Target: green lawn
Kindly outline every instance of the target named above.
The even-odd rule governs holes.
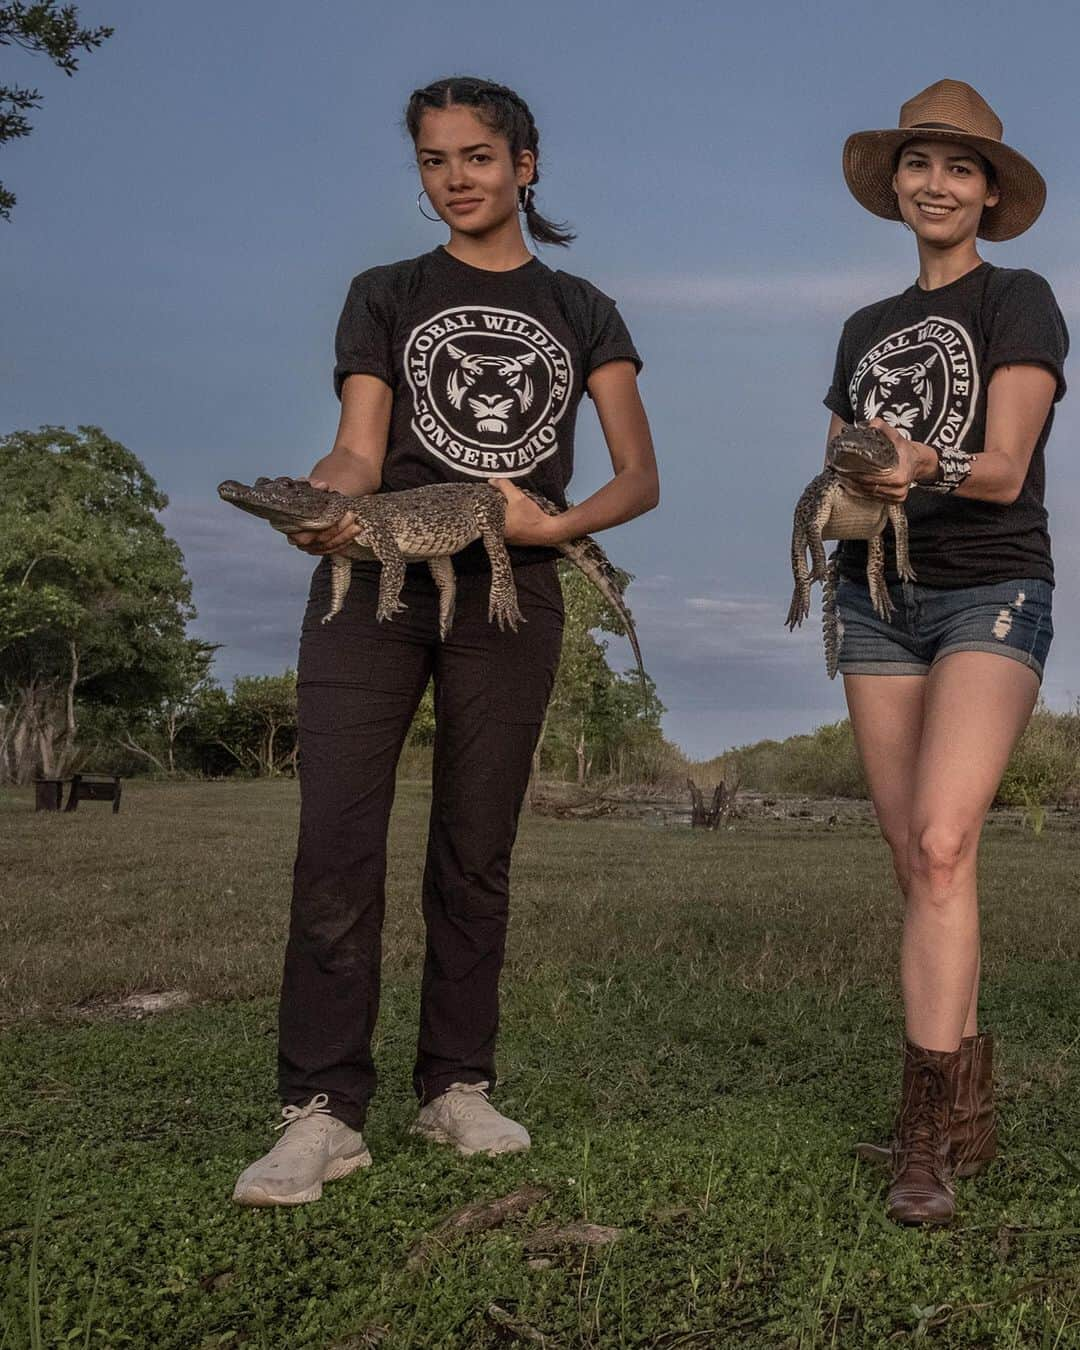
[[[227,1202],[237,1172],[272,1141],[274,1017],[297,803],[292,783],[127,786],[120,816],[86,805],[73,817],[34,815],[25,793],[0,798],[0,1260],[5,1264],[0,1346],[294,1347],[677,1346],[1080,1346],[1080,833],[1066,817],[1037,837],[1013,823],[991,822],[984,847],[985,1023],[998,1033],[1004,1157],[984,1179],[961,1184],[959,1222],[943,1233],[900,1230],[881,1219],[882,1175],[853,1160],[852,1143],[885,1134],[894,1105],[900,1025],[893,977],[899,916],[881,846],[871,826],[754,820],[716,836],[635,822],[524,820],[515,865],[511,951],[506,973],[499,1104],[528,1123],[536,1143],[528,1155],[464,1161],[407,1136],[421,935],[417,901],[427,794],[416,784],[402,787],[392,837],[385,999],[377,1052],[384,1081],[366,1132],[376,1165],[328,1188],[322,1203],[292,1211],[241,1211]],[[546,1190],[532,1210],[488,1231],[428,1241],[425,1261],[407,1264],[408,1253],[460,1204],[503,1196],[528,1183]],[[191,1007],[139,1020],[109,1015],[109,1002],[150,990],[185,990]],[[538,1229],[584,1220],[621,1229],[617,1242],[593,1247],[529,1242]]]

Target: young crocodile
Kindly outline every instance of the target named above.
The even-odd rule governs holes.
[[[825,470],[809,482],[795,508],[791,550],[794,590],[786,622],[791,631],[809,615],[812,582],[823,582],[823,622],[827,672],[830,679],[836,675],[839,660],[840,630],[836,605],[838,570],[835,554],[827,563],[823,540],[859,539],[868,541],[867,577],[872,604],[881,619],[890,619],[894,610],[885,581],[883,533],[890,520],[894,529],[897,571],[902,580],[915,580],[909,557],[907,520],[903,505],[853,494],[844,486],[844,475],[874,476],[895,468],[899,460],[894,445],[880,429],[857,425],[843,428],[828,444]],[[813,570],[807,570],[806,554],[809,549]]]
[[[406,607],[400,599],[407,562],[425,560],[438,589],[440,638],[445,639],[453,622],[456,588],[451,556],[478,538],[482,539],[491,567],[488,618],[515,631],[521,615],[510,561],[503,537],[506,502],[501,492],[487,483],[441,483],[408,490],[353,497],[285,477],[257,479],[252,486],[228,479],[217,488],[223,500],[266,520],[284,534],[329,528],[347,512],[354,513],[361,533],[340,552],[331,556],[331,604],[322,622],[330,621],[342,608],[351,580],[353,559],[381,562],[377,619],[383,622]],[[590,535],[554,545],[595,585],[622,621],[636,659],[643,692],[648,687],[632,616],[623,598],[625,581]],[[549,515],[561,514],[559,507],[528,489],[525,494]]]

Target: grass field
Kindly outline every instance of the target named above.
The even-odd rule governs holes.
[[[0,1347],[464,1347],[505,1345],[711,1347],[1080,1347],[1080,817],[1055,819],[1039,837],[1012,821],[991,821],[984,845],[985,1024],[997,1032],[1004,1156],[984,1179],[961,1184],[959,1221],[943,1233],[898,1230],[881,1218],[883,1176],[853,1159],[853,1142],[885,1135],[895,1103],[900,1022],[893,975],[900,914],[873,826],[755,820],[716,835],[631,821],[571,822],[525,817],[515,861],[510,954],[506,970],[499,1103],[533,1131],[530,1154],[465,1161],[407,1136],[422,930],[417,905],[427,793],[404,784],[392,831],[384,1004],[377,1049],[383,1083],[366,1131],[376,1165],[328,1188],[322,1203],[290,1211],[241,1211],[227,1202],[236,1173],[273,1140],[274,995],[283,945],[296,808],[295,786],[284,783],[127,786],[121,815],[85,806],[74,816],[35,816],[25,793],[0,799]],[[529,1186],[542,1188],[533,1206],[485,1232],[432,1235],[455,1208]],[[116,1015],[113,1004],[133,992],[183,990],[191,1005],[144,1019]],[[583,1221],[620,1230],[606,1246],[563,1241],[552,1229]]]

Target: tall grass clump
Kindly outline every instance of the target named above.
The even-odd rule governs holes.
[[[1009,762],[998,793],[998,802],[1030,809],[1032,803],[1080,804],[1080,702],[1070,712],[1056,714],[1040,704],[1036,709],[1028,726]]]
[[[794,736],[782,741],[766,740],[730,751],[725,760],[736,762],[742,786],[767,793],[864,798],[868,795],[849,720],[820,727],[811,734]],[[1030,811],[1035,805],[1080,805],[1080,702],[1071,711],[1059,713],[1038,705],[1008,764],[996,799],[999,804],[1021,807]],[[718,766],[722,759],[709,762]]]
[[[742,786],[764,792],[813,796],[862,798],[867,796],[867,787],[855,747],[850,723],[846,720],[820,727],[810,734],[790,737],[783,741],[766,740],[732,751],[729,756],[736,764]]]

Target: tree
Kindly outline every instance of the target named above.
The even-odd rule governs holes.
[[[562,654],[542,740],[556,757],[572,760],[579,784],[586,780],[598,755],[602,756],[606,771],[612,771],[617,761],[619,746],[641,726],[652,728],[659,736],[659,719],[664,710],[648,677],[644,695],[636,671],[619,676],[607,665],[607,641],[594,635],[598,631],[621,634],[626,630],[619,615],[577,569],[563,563],[560,568],[565,614]]]
[[[295,773],[297,748],[297,696],[295,671],[289,670],[278,676],[244,676],[235,678],[231,699],[222,716],[217,742],[226,749],[240,767],[259,776],[277,776],[287,771]]]
[[[168,503],[136,456],[97,427],[43,427],[39,432],[19,431],[0,439],[0,781],[26,782],[36,775],[59,776],[72,764],[77,748],[78,702],[135,713],[182,694],[189,667],[204,645],[185,636],[185,623],[195,616],[181,552],[155,515]]]
[[[177,756],[184,742],[191,738],[204,712],[205,701],[215,687],[209,673],[214,654],[220,644],[212,644],[190,638],[177,655],[171,686],[156,705],[144,709],[112,711],[112,716],[98,721],[99,740],[148,762],[163,774],[175,775],[180,767]]]
[[[111,27],[83,28],[79,26],[77,6],[70,4],[58,6],[54,0],[40,0],[36,3],[0,3],[0,46],[17,46],[33,53],[45,53],[59,69],[69,76],[73,76],[78,67],[76,52],[80,49],[90,52],[100,46],[114,31]],[[41,105],[42,97],[36,89],[13,86],[0,86],[0,144],[29,135],[32,129],[27,113]],[[17,198],[0,183],[0,218],[9,219]]]

